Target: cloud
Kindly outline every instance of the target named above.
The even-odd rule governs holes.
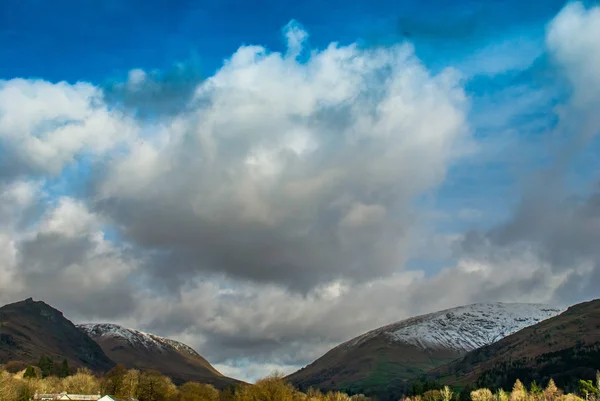
[[[138,68],[130,70],[125,82],[115,81],[105,84],[102,90],[103,101],[112,107],[117,107],[141,120],[153,120],[156,116],[175,115],[181,113],[190,107],[190,102],[193,97],[195,88],[203,79],[198,63],[193,59],[184,63],[175,63],[165,71],[160,70],[146,71]]]
[[[558,146],[554,146],[549,164],[524,180],[524,188],[520,200],[509,217],[504,221],[486,230],[473,231],[466,235],[462,245],[462,257],[497,266],[492,271],[500,272],[509,260],[527,257],[531,279],[515,278],[512,286],[525,291],[544,291],[552,294],[555,300],[568,303],[597,296],[596,286],[600,277],[600,255],[594,242],[600,233],[600,198],[598,192],[598,176],[592,176],[593,184],[579,185],[575,193],[571,188],[575,187],[569,179],[571,170],[576,159],[587,147],[594,146],[595,135],[600,131],[600,122],[596,111],[600,102],[600,46],[594,39],[599,33],[600,7],[585,8],[581,3],[570,3],[548,24],[547,45],[551,56],[570,84],[571,97],[558,108],[560,120],[556,132],[559,136]]]
[[[570,192],[567,173],[578,151],[593,143],[599,125],[595,117],[600,93],[597,35],[598,8],[568,5],[548,26],[547,43],[549,55],[569,82],[572,95],[559,109],[561,140],[571,145],[568,152],[560,146],[550,169],[523,179],[525,190],[511,215],[499,222],[487,203],[473,200],[475,188],[505,208],[509,202],[478,178],[461,187],[459,174],[449,169],[459,163],[468,179],[500,159],[507,165],[530,138],[518,131],[507,148],[506,137],[471,138],[470,101],[460,76],[451,68],[434,75],[417,59],[410,44],[373,48],[332,44],[321,50],[307,48],[308,35],[296,21],[284,28],[288,48],[280,54],[259,46],[241,46],[214,75],[203,79],[185,66],[166,73],[133,69],[125,82],[101,88],[88,83],[71,84],[17,79],[0,82],[0,157],[0,198],[0,294],[4,303],[33,295],[61,308],[73,321],[110,321],[182,340],[195,348],[226,373],[253,379],[279,367],[287,372],[313,360],[337,344],[370,329],[414,315],[479,301],[574,302],[594,295],[600,274],[594,240],[599,235],[600,199],[595,185]],[[485,101],[496,120],[486,122],[487,132],[497,133],[521,108],[535,108],[548,98],[519,85]],[[54,192],[49,178],[60,176],[91,154],[91,171],[84,196]],[[446,205],[436,192],[450,170],[456,212],[433,207]],[[485,49],[477,56],[485,59],[505,49],[502,45]],[[476,162],[465,164],[465,154],[477,149]],[[436,263],[435,269],[412,262],[416,260]],[[504,67],[527,67],[511,59]]]
[[[322,282],[343,278],[356,280],[388,275],[402,268],[409,242],[414,199],[437,186],[443,179],[447,168],[461,153],[469,134],[465,116],[468,104],[456,73],[449,69],[433,77],[414,55],[411,46],[403,45],[370,49],[332,44],[321,51],[313,50],[305,63],[295,60],[307,35],[294,23],[285,29],[288,45],[287,54],[273,53],[260,46],[241,46],[216,74],[199,84],[185,112],[166,118],[124,156],[115,160],[95,183],[95,210],[113,219],[129,240],[147,249],[160,250],[160,263],[156,268],[158,278],[185,280],[201,272],[214,272],[258,282],[280,283],[304,291]]]
[[[597,104],[600,99],[597,89],[600,85],[600,72],[597,68],[600,64],[600,45],[596,39],[600,33],[600,7],[587,8],[580,2],[575,2],[567,5],[549,25],[547,36],[548,46],[569,80],[573,86],[574,93],[572,102],[579,106],[588,107],[593,104]]]
[[[13,79],[8,81],[0,80],[0,151],[3,157],[0,162],[0,179],[10,179],[16,176],[27,174],[40,175],[48,174],[55,175],[60,173],[65,165],[74,161],[75,157],[83,152],[88,152],[93,155],[102,154],[125,142],[135,134],[135,126],[121,115],[108,109],[101,101],[101,91],[92,85],[85,83],[70,84],[63,82],[55,84],[40,80]]]
[[[48,198],[39,185],[26,181],[15,181],[11,184],[0,188],[0,199],[4,201],[0,216],[0,247],[2,255],[0,259],[0,284],[2,288],[2,302],[9,302],[31,296],[42,299],[59,308],[71,311],[71,318],[101,316],[117,317],[128,313],[134,305],[134,285],[127,279],[138,268],[138,261],[129,254],[124,247],[116,245],[106,239],[101,229],[102,222],[99,217],[90,212],[82,202],[66,196],[54,202],[43,201]],[[37,205],[36,214],[42,215],[24,225],[18,223],[30,213],[31,205]]]

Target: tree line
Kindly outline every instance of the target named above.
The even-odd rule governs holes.
[[[98,375],[85,368],[71,369],[65,359],[59,363],[44,355],[36,365],[27,366],[16,362],[7,363],[0,371],[0,401],[29,401],[36,394],[50,394],[64,392],[75,394],[91,394],[110,395],[116,398],[130,399],[134,398],[140,401],[365,401],[369,398],[359,395],[349,396],[340,392],[324,393],[311,389],[304,393],[299,391],[277,374],[263,379],[252,385],[242,384],[219,390],[210,385],[196,382],[187,382],[178,386],[168,377],[155,370],[147,370],[127,369],[119,364],[103,375]]]
[[[36,394],[65,393],[110,395],[117,398],[129,399],[134,398],[140,401],[358,401],[377,400],[360,394],[351,396],[340,392],[323,393],[318,390],[310,389],[302,392],[295,388],[281,376],[276,374],[260,380],[255,384],[242,384],[219,390],[210,385],[196,382],[187,382],[178,386],[168,377],[155,370],[142,371],[117,365],[104,375],[98,375],[85,368],[71,369],[67,361],[57,362],[47,357],[42,357],[36,365],[27,366],[13,362],[5,364],[0,371],[0,401],[28,401]],[[518,378],[509,392],[500,387],[493,391],[487,388],[473,388],[466,386],[460,390],[448,388],[435,381],[419,381],[412,384],[406,396],[387,398],[378,400],[407,401],[600,401],[600,373],[597,372],[595,380],[580,379],[576,390],[571,393],[566,393],[558,388],[552,378],[543,387],[534,381],[527,387]]]

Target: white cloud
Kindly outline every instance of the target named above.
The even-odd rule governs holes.
[[[548,47],[562,66],[567,76],[573,85],[575,90],[574,102],[580,104],[596,102],[600,99],[597,89],[600,85],[600,44],[597,39],[600,35],[600,6],[592,7],[588,9],[580,2],[575,2],[567,5],[549,24],[547,38]]]
[[[92,226],[98,224],[97,218],[87,210],[85,204],[72,198],[67,197],[63,197],[57,201],[56,207],[47,211],[46,215],[42,217],[40,225],[40,232],[46,234],[56,234],[71,238],[84,236],[88,234]]]
[[[13,79],[8,81],[0,80],[0,143],[10,160],[11,165],[0,165],[5,170],[12,170],[13,174],[31,173],[56,174],[77,155],[83,152],[98,154],[114,148],[118,144],[132,138],[135,133],[135,126],[121,115],[108,109],[103,103],[101,89],[87,83],[79,83],[72,85],[62,82],[55,84],[40,80]]]
[[[368,50],[332,44],[322,51],[313,50],[305,63],[259,46],[241,46],[217,73],[200,84],[185,112],[164,119],[154,135],[111,165],[105,178],[97,183],[97,207],[120,223],[129,239],[146,246],[170,250],[172,273],[192,276],[200,271],[215,271],[260,281],[282,282],[305,290],[317,283],[343,277],[387,275],[403,267],[403,250],[408,246],[414,198],[435,187],[443,180],[446,170],[470,137],[465,115],[468,104],[457,75],[450,68],[433,77],[415,56],[408,44]],[[298,53],[307,35],[296,25],[287,26],[288,52]]]

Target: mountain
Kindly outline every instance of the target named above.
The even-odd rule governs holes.
[[[470,352],[460,359],[430,372],[429,376],[446,383],[458,385],[475,384],[479,386],[511,388],[517,378],[528,384],[534,380],[543,385],[552,377],[559,386],[572,390],[578,379],[595,379],[595,372],[600,369],[600,299],[571,306],[561,314],[519,331],[497,342]]]
[[[288,376],[288,380],[301,389],[312,387],[328,390],[342,390],[352,393],[384,394],[396,391],[409,380],[421,375],[436,367],[441,366],[475,349],[495,342],[506,336],[526,327],[558,314],[562,311],[547,305],[531,304],[480,303],[450,309],[415,317],[376,329],[344,343],[329,351],[323,356],[304,368]]]
[[[26,300],[6,305],[0,308],[0,362],[19,361],[28,364],[36,364],[43,354],[59,361],[66,359],[72,367],[87,367],[95,371],[101,372],[109,370],[114,364],[94,341],[81,331],[59,311],[45,303],[28,298]]]
[[[219,372],[207,361],[188,345],[169,339],[112,324],[83,324],[78,326],[81,331],[91,337],[113,361],[128,368],[134,368],[142,370],[149,369],[155,369],[170,377],[177,383],[188,381],[197,381],[211,384],[219,388],[225,387],[240,382],[224,376]]]

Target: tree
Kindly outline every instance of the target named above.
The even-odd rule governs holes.
[[[266,378],[257,381],[255,385],[251,386],[242,386],[236,394],[234,399],[237,401],[291,401],[296,399],[297,393],[293,386],[283,380],[281,375],[274,374]]]
[[[510,397],[510,401],[525,401],[527,398],[527,391],[525,387],[522,382],[518,379],[517,379],[513,387]]]
[[[482,388],[484,389],[479,389],[471,392],[471,400],[474,401],[493,401],[493,396],[492,392],[488,389],[486,388]]]
[[[25,371],[23,377],[23,378],[28,379],[33,379],[37,378],[37,375],[33,366],[28,366]]]
[[[453,393],[448,386],[444,386],[440,393],[441,393],[442,401],[452,401],[453,397]]]
[[[470,384],[467,384],[462,390],[459,395],[458,399],[460,400],[458,401],[470,401],[471,399],[471,393],[474,389],[473,388]]]
[[[548,383],[543,393],[544,397],[548,400],[552,400],[560,395],[559,389],[557,387],[553,379],[551,378]]]
[[[140,374],[139,370],[133,369],[129,369],[125,374],[121,383],[121,386],[118,396],[122,397],[127,398],[137,397],[139,390]]]
[[[177,393],[177,388],[168,377],[163,376],[161,373],[155,370],[147,370],[140,375],[138,391],[138,397],[140,401],[160,401],[171,400],[175,398]]]
[[[180,401],[219,401],[220,398],[219,391],[214,388],[213,386],[202,384],[195,382],[188,382],[179,387],[180,392],[179,397]]]
[[[102,385],[103,389],[103,393],[120,397],[127,397],[131,395],[124,391],[123,386],[124,379],[127,373],[127,369],[122,365],[118,364],[106,373]]]
[[[100,384],[98,380],[92,373],[89,369],[81,368],[74,374],[63,379],[63,384],[64,390],[70,393],[85,394],[96,394],[100,393]]]
[[[579,390],[585,397],[587,401],[589,395],[596,395],[598,394],[598,390],[594,385],[591,380],[579,380]]]
[[[495,401],[509,401],[509,398],[507,394],[504,390],[500,388],[497,392],[495,396]]]
[[[65,377],[69,376],[70,372],[68,361],[65,359],[64,358],[59,368],[58,369],[58,376],[61,378],[65,378]]]
[[[531,383],[530,388],[530,393],[534,395],[538,395],[542,394],[542,388],[538,385],[536,381],[535,380]]]
[[[43,354],[40,358],[37,366],[41,369],[43,379],[44,378],[50,376],[54,374],[54,364],[53,360],[49,357]]]

